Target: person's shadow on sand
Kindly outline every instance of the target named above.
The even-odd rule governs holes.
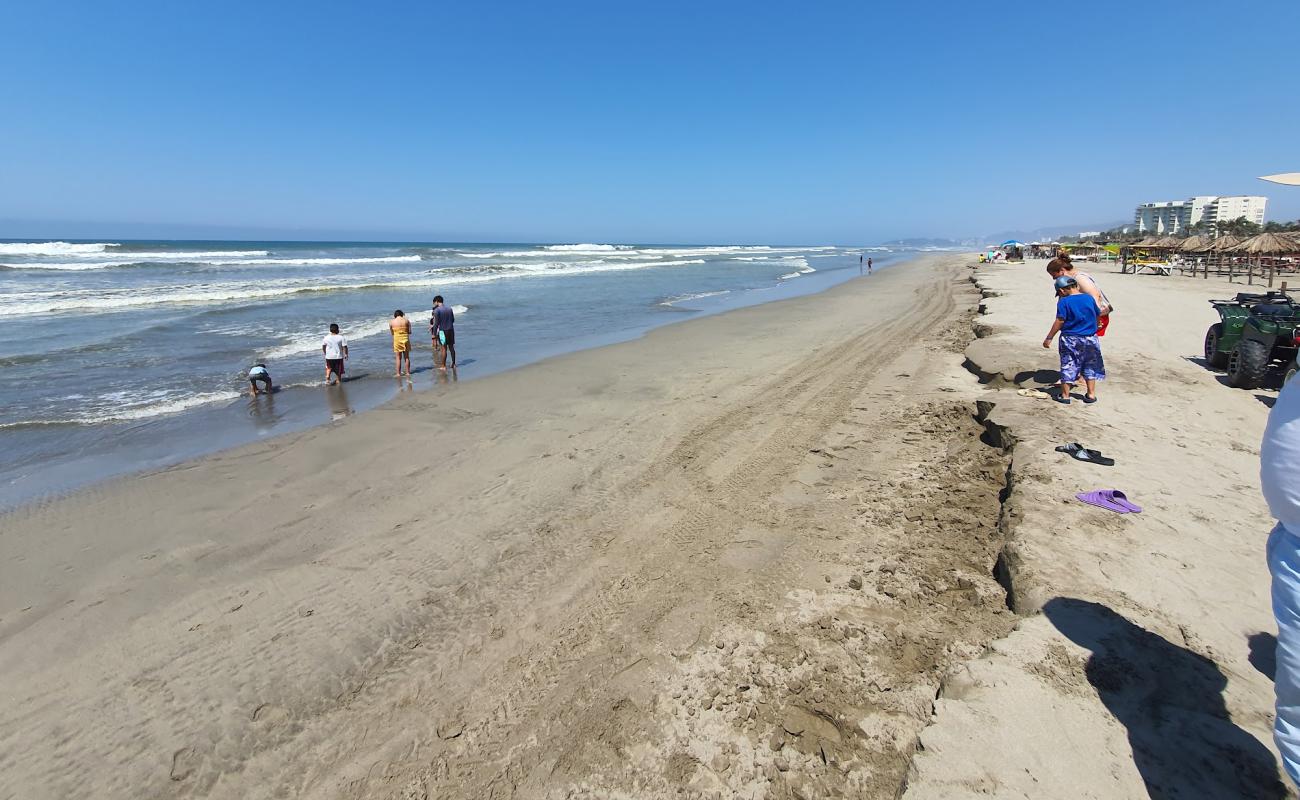
[[[1065,636],[1092,653],[1084,669],[1088,680],[1110,712],[1126,727],[1135,762],[1151,798],[1216,798],[1220,797],[1287,798],[1272,751],[1231,721],[1222,694],[1227,679],[1212,661],[1141,627],[1102,604],[1071,598],[1054,598],[1043,607],[1044,614]]]

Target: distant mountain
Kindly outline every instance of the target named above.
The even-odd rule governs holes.
[[[881,242],[880,246],[886,247],[909,248],[914,249],[927,248],[977,247],[984,242],[974,239],[960,240],[945,238],[930,238],[920,237],[899,239]]]
[[[1075,236],[1084,231],[1104,231],[1132,224],[1130,220],[1092,224],[1076,224],[1048,226],[1030,230],[1007,230],[985,234],[978,236],[961,238],[927,237],[904,238],[881,242],[880,246],[913,249],[936,248],[978,248],[991,244],[998,244],[1004,241],[1011,240],[1026,242],[1054,240],[1062,236]]]
[[[1039,241],[1049,241],[1062,236],[1074,236],[1086,231],[1104,231],[1132,224],[1131,220],[1124,221],[1088,224],[1057,225],[1028,230],[1011,230],[985,234],[980,243],[998,243],[1012,239],[1026,242]]]

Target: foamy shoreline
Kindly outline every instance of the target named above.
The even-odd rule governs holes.
[[[153,376],[133,370],[108,370],[118,378],[130,376],[120,388],[78,381],[63,388],[43,380],[40,370],[13,376],[25,386],[43,386],[31,394],[29,414],[14,405],[0,422],[0,435],[12,457],[0,467],[0,509],[30,502],[129,472],[156,469],[270,435],[291,432],[374,407],[406,388],[430,389],[441,376],[432,371],[428,342],[416,337],[416,374],[410,388],[391,381],[384,313],[369,300],[363,312],[338,312],[335,306],[350,296],[283,271],[293,285],[225,292],[237,304],[227,322],[212,323],[201,333],[184,321],[164,336],[193,350],[166,362],[177,367]],[[730,288],[660,295],[634,310],[644,318],[595,320],[587,334],[578,318],[554,331],[529,325],[524,333],[500,328],[503,319],[525,316],[526,301],[511,294],[502,302],[485,293],[488,316],[456,299],[466,297],[466,286],[449,291],[465,343],[459,379],[472,379],[561,354],[633,338],[656,326],[679,322],[683,314],[698,315],[822,290],[857,273],[828,262],[829,271],[819,272],[791,252],[845,259],[840,249],[823,248],[718,247],[678,249],[575,245],[528,251],[483,253],[489,274],[479,276],[484,287],[500,280],[496,258],[531,256],[526,272],[542,279],[592,281],[604,272],[633,275],[664,266],[690,286],[692,277],[678,268],[694,269],[716,254],[767,253],[771,292],[728,284]],[[354,345],[351,367],[356,380],[322,400],[318,364],[321,319],[337,319]],[[280,297],[295,291],[292,307],[309,304],[304,321],[272,319],[269,324],[283,343],[258,348],[256,334],[267,327],[236,306]],[[174,293],[122,289],[95,293],[100,312],[145,313],[157,303],[182,297]],[[137,356],[110,350],[113,323],[92,316],[72,326],[73,337],[97,331],[90,345],[100,365]],[[249,403],[241,371],[257,361],[266,361],[283,391],[272,401]],[[37,316],[52,308],[71,309],[82,301],[42,295],[37,301],[22,300],[21,312],[55,333],[61,316]],[[421,310],[410,308],[411,289],[427,285],[428,277],[403,281],[385,277],[381,281],[422,330]],[[102,259],[109,245],[74,244],[72,254],[52,245],[36,248],[52,258]],[[228,361],[220,350],[228,337],[255,344],[249,352]],[[269,251],[250,243],[228,253],[259,265]],[[214,253],[179,243],[166,253],[145,250],[159,262],[178,253]],[[0,364],[25,368],[46,357],[29,354],[7,359],[0,352]],[[343,260],[365,273],[374,259],[353,254]],[[201,303],[187,312],[201,319],[224,311]],[[210,300],[218,294],[212,285],[185,295]],[[195,269],[194,265],[152,264],[137,269]],[[399,269],[422,255],[390,256]],[[57,332],[47,353],[70,346]],[[141,336],[123,316],[122,337]],[[579,259],[559,269],[548,258]],[[141,323],[144,331],[159,329],[156,319]],[[628,263],[602,263],[611,258],[639,259]],[[599,314],[601,309],[586,307],[585,315]],[[24,324],[24,317],[13,317],[8,324]],[[792,265],[799,272],[777,275]],[[73,372],[61,368],[54,380]]]

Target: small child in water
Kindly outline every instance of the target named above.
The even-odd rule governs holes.
[[[250,368],[248,375],[252,396],[256,396],[259,394],[258,383],[261,382],[265,384],[265,393],[269,396],[272,392],[272,380],[269,372],[267,368],[264,364],[259,363]]]
[[[1055,400],[1064,404],[1071,404],[1071,387],[1082,377],[1088,390],[1082,402],[1089,404],[1096,402],[1096,381],[1105,379],[1104,364],[1097,332],[1098,326],[1098,308],[1092,297],[1082,293],[1075,278],[1061,275],[1054,282],[1058,297],[1056,318],[1042,347],[1049,350],[1053,338],[1060,332],[1059,348],[1061,381],[1060,395]]]

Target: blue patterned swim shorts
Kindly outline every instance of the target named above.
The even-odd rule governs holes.
[[[1087,380],[1105,380],[1105,370],[1098,337],[1094,335],[1083,336],[1062,334],[1059,339],[1060,370],[1062,383],[1077,383],[1080,375]]]

